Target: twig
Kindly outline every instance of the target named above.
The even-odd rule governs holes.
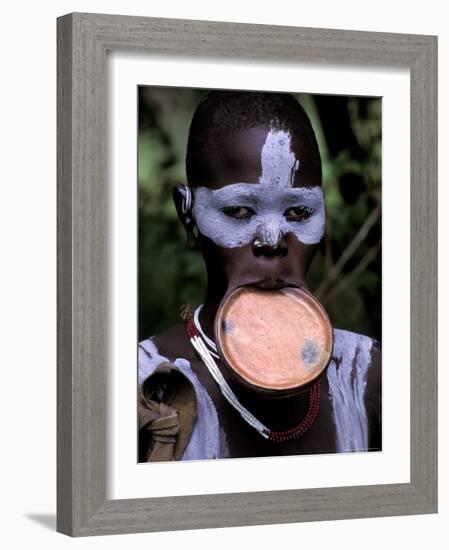
[[[359,276],[374,259],[377,255],[380,249],[381,243],[380,241],[373,246],[372,246],[366,254],[360,261],[353,270],[349,273],[332,289],[323,297],[322,302],[325,303],[329,303],[332,301]]]
[[[326,224],[325,233],[324,268],[326,274],[332,267],[333,262],[332,251],[332,243],[331,224]]]
[[[359,230],[343,252],[338,260],[329,271],[327,277],[316,290],[315,295],[318,299],[321,299],[325,291],[341,272],[344,266],[364,240],[372,226],[376,223],[380,215],[380,205],[377,205],[375,209],[371,213],[360,228]]]

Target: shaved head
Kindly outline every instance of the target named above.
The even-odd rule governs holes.
[[[288,132],[291,137],[291,146],[302,168],[296,174],[302,180],[294,182],[295,186],[321,185],[321,161],[317,142],[310,121],[302,107],[294,97],[286,93],[227,91],[211,91],[199,104],[191,122],[188,141],[186,162],[187,180],[191,187],[205,186],[214,187],[237,181],[257,182],[262,174],[262,161],[260,153],[263,145],[265,136],[262,128]],[[242,139],[243,132],[254,129],[252,140]]]

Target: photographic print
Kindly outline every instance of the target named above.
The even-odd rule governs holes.
[[[381,154],[382,98],[140,86],[138,90],[139,282],[138,402],[139,462],[381,451]]]

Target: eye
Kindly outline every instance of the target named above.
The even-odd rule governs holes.
[[[289,221],[299,222],[307,220],[313,212],[313,208],[308,207],[304,206],[295,206],[297,207],[292,207],[286,210],[284,214],[285,218]]]
[[[238,206],[229,206],[222,209],[223,213],[228,216],[238,220],[242,220],[251,218],[255,213],[252,209],[248,207]]]

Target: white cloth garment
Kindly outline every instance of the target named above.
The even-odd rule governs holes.
[[[334,328],[334,345],[332,358],[326,372],[329,385],[329,394],[332,405],[332,411],[336,432],[337,452],[359,452],[368,450],[368,422],[364,400],[368,374],[371,363],[371,352],[374,340],[366,336]],[[215,407],[207,392],[191,368],[189,361],[183,358],[174,358],[161,356],[151,338],[139,342],[138,367],[138,382],[141,386],[146,379],[162,362],[170,362],[177,366],[189,379],[195,388],[198,406],[197,420],[190,439],[181,460],[192,460],[225,458],[229,456],[225,435],[219,424],[218,417]]]

